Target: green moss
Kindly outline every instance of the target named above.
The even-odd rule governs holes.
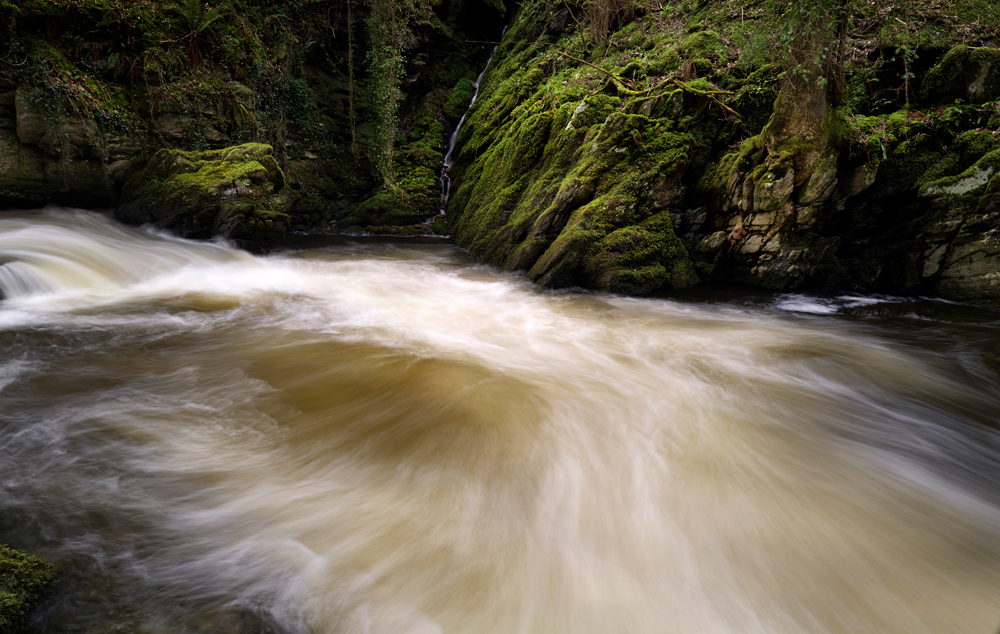
[[[52,566],[38,558],[0,544],[0,634],[14,634],[20,631],[30,610],[44,594],[54,579],[54,572]]]
[[[443,109],[445,116],[456,121],[461,118],[468,108],[471,101],[474,90],[473,82],[467,78],[462,78],[451,91]]]
[[[958,45],[949,50],[942,58],[925,76],[921,85],[921,96],[924,101],[934,104],[952,103],[958,98],[974,103],[982,103],[1000,98],[1000,50],[988,47],[970,47],[963,45]]]
[[[710,30],[694,32],[684,38],[681,49],[689,58],[707,58],[720,55],[726,48],[720,36],[717,32]]]
[[[602,122],[613,112],[619,108],[622,99],[602,94],[597,94],[585,99],[575,111],[576,115],[571,122],[574,128],[579,129],[586,128]]]
[[[921,190],[921,194],[927,196],[948,196],[956,199],[967,197],[967,203],[978,203],[979,197],[986,192],[986,187],[991,181],[992,177],[1000,171],[1000,150],[994,150],[981,157],[972,165],[960,173],[931,180],[927,177]],[[957,200],[952,204],[959,204]]]
[[[626,226],[608,234],[593,247],[597,252],[588,265],[589,273],[599,286],[613,292],[633,294],[644,294],[663,288],[683,288],[699,281],[687,253],[679,239],[674,234],[669,212],[661,212],[637,225]]]
[[[282,171],[275,161],[272,148],[264,144],[247,144],[220,150],[197,152],[162,150],[151,159],[145,169],[125,184],[120,205],[116,210],[116,218],[124,222],[138,224],[151,222],[192,237],[207,237],[214,234],[220,234],[234,239],[272,242],[281,238],[292,222],[286,212],[292,200],[285,189],[286,181]]]
[[[955,176],[963,172],[1000,145],[1000,139],[988,131],[976,129],[964,132],[957,135],[948,147],[948,151],[946,155],[924,172],[918,180],[916,185],[924,185],[949,176]]]
[[[925,75],[921,85],[921,96],[923,100],[935,103],[949,102],[965,96],[965,68],[969,55],[969,48],[963,45],[958,45],[949,50],[947,54]]]

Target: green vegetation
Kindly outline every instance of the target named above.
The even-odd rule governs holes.
[[[302,228],[338,221],[363,200],[389,191],[397,205],[424,210],[426,179],[395,159],[407,137],[414,114],[430,106],[424,97],[469,75],[486,59],[461,39],[467,37],[462,24],[441,22],[428,2],[388,0],[362,3],[351,0],[223,0],[211,3],[200,0],[5,0],[0,5],[0,79],[20,85],[31,100],[34,115],[52,133],[31,142],[39,147],[46,161],[55,156],[72,172],[72,162],[82,160],[111,180],[111,164],[124,160],[140,164],[162,147],[201,152],[249,142],[273,145],[295,195],[293,225]],[[427,142],[437,151],[450,131],[441,126]],[[479,11],[504,10],[501,3],[495,2]],[[434,116],[444,103],[435,97]],[[416,45],[424,46],[424,52],[410,55]],[[380,216],[377,225],[393,221]]]
[[[21,631],[29,611],[45,593],[54,579],[54,571],[49,564],[31,555],[0,545],[0,634],[15,634]]]
[[[855,248],[828,234],[844,230],[841,210],[851,197],[901,195],[920,209],[920,190],[944,178],[957,179],[991,148],[1000,68],[988,43],[997,35],[998,7],[972,1],[935,5],[906,1],[880,11],[845,0],[827,0],[809,5],[783,2],[736,3],[713,1],[655,7],[597,2],[554,4],[522,2],[460,137],[449,223],[455,240],[487,261],[551,286],[580,285],[628,293],[643,293],[725,276],[782,288],[830,277],[838,253],[863,247],[859,226]],[[889,231],[898,217],[889,213],[865,220],[869,231]],[[951,86],[936,86],[954,75],[962,78]]]

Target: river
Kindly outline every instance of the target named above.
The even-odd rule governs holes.
[[[0,541],[42,555],[59,569],[57,589],[32,619],[31,632],[138,633],[360,633],[995,634],[1000,618],[1000,313],[945,302],[890,297],[779,295],[731,289],[643,299],[574,291],[554,292],[476,263],[468,253],[447,244],[307,238],[265,257],[117,225],[97,213],[51,208],[0,216],[0,377]]]

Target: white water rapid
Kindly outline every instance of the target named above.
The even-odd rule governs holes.
[[[259,259],[221,245],[189,242],[116,226],[99,214],[53,209],[0,216],[0,285],[7,298],[0,305],[0,540],[53,561],[60,582],[30,623],[33,632],[551,634],[994,634],[1000,622],[1000,392],[997,314],[940,303],[865,297],[750,296],[673,300],[548,291],[473,262],[465,252],[445,244],[359,242],[315,243]]]

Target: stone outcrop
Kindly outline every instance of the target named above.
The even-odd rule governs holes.
[[[195,151],[219,150],[249,142],[264,142],[275,148],[274,159],[281,165],[291,204],[285,225],[296,231],[342,227],[346,231],[429,232],[423,221],[437,212],[440,198],[438,178],[445,144],[455,123],[438,114],[446,102],[461,115],[468,103],[469,74],[484,64],[490,49],[464,41],[496,38],[502,27],[496,19],[503,5],[452,1],[441,7],[410,7],[393,27],[401,50],[385,68],[401,67],[385,76],[371,76],[365,50],[374,34],[363,25],[373,5],[297,3],[282,9],[262,0],[236,0],[223,11],[195,2],[208,16],[194,46],[173,2],[128,3],[128,10],[109,2],[54,0],[41,3],[0,3],[0,209],[38,207],[50,203],[103,208],[115,206],[125,186],[161,148]],[[399,101],[375,112],[371,91],[399,95]],[[393,152],[374,148],[375,135],[397,142]],[[391,162],[374,169],[373,156],[391,155]],[[186,232],[207,235],[217,228],[212,224]],[[222,221],[223,232],[240,232]]]
[[[462,132],[449,217],[453,238],[481,258],[549,286],[581,286],[634,294],[676,288],[702,281],[737,281],[778,290],[837,289],[931,295],[1000,305],[1000,257],[998,249],[1000,182],[1000,49],[961,44],[901,84],[896,107],[859,115],[871,106],[860,82],[847,97],[855,100],[827,114],[814,135],[779,138],[767,134],[775,96],[759,101],[762,83],[779,81],[775,67],[762,68],[746,80],[713,69],[735,58],[718,32],[672,37],[669,19],[660,16],[622,29],[617,41],[629,41],[635,50],[616,46],[581,65],[566,54],[526,43],[566,35],[548,32],[556,22],[540,14],[513,24],[486,80],[490,88],[482,95]],[[696,52],[695,40],[712,44]],[[741,113],[719,101],[727,98]]]
[[[271,243],[284,237],[290,223],[288,212],[292,204],[292,193],[287,189],[284,174],[277,164],[271,146],[260,144],[246,144],[225,149],[196,152],[176,150],[159,150],[142,170],[125,183],[120,203],[115,211],[115,219],[128,224],[149,224],[172,230],[185,237],[204,238],[216,235],[235,240],[257,244]]]
[[[287,230],[325,229],[377,233],[447,232],[481,259],[550,287],[581,286],[622,293],[649,293],[707,281],[734,280],[781,290],[816,288],[945,295],[956,299],[999,302],[995,237],[998,178],[994,153],[1000,146],[1000,50],[994,44],[1000,9],[966,0],[906,9],[859,5],[840,42],[851,54],[824,61],[822,117],[791,116],[785,87],[796,76],[804,101],[823,84],[781,67],[789,60],[759,46],[758,34],[774,32],[775,21],[791,19],[770,3],[702,3],[639,9],[612,21],[604,36],[568,7],[536,0],[521,1],[459,136],[446,219],[438,214],[444,144],[468,102],[472,80],[492,49],[497,4],[454,2],[406,27],[411,55],[397,78],[406,95],[399,110],[384,109],[382,119],[399,122],[394,136],[370,109],[371,76],[362,82],[365,36],[308,3],[296,7],[305,33],[302,49],[291,51],[264,17],[248,12],[251,29],[226,17],[213,22],[204,40],[227,44],[198,61],[177,53],[163,60],[137,49],[124,66],[97,42],[71,50],[41,33],[60,16],[75,15],[82,25],[65,24],[81,43],[110,24],[147,32],[173,28],[161,3],[145,3],[127,20],[98,3],[56,1],[24,7],[16,23],[2,7],[0,41],[25,54],[23,65],[0,63],[0,207],[31,207],[51,202],[91,207],[117,206],[119,219],[157,224],[190,236],[222,235],[256,244],[276,239]],[[274,152],[230,148],[262,138]],[[916,24],[965,24],[944,34]]]
[[[114,201],[113,185],[104,162],[98,158],[92,148],[96,138],[92,130],[78,117],[64,115],[48,117],[32,100],[31,91],[8,79],[0,79],[0,206],[29,208],[52,202],[83,207],[110,207]]]

